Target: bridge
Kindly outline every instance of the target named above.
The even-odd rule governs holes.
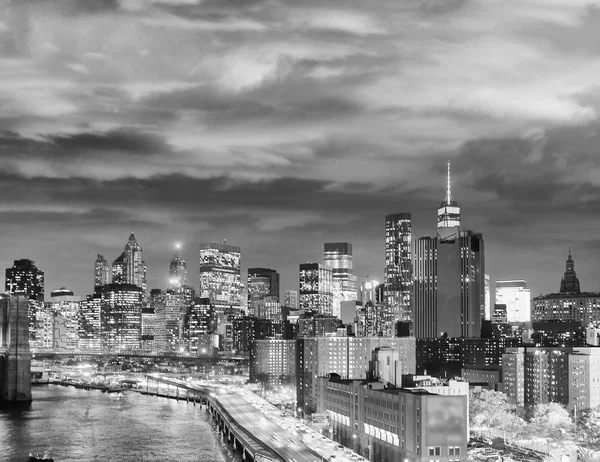
[[[19,295],[4,296],[0,300],[0,406],[30,403],[32,399],[31,390],[31,375],[30,371],[31,357],[29,349],[29,326],[28,309],[29,303],[27,297]]]
[[[115,357],[142,358],[161,360],[166,360],[170,359],[177,360],[187,360],[212,362],[219,361],[237,361],[239,362],[248,361],[248,357],[241,355],[220,355],[216,356],[207,354],[203,355],[194,355],[184,352],[160,352],[144,350],[133,350],[103,349],[97,348],[89,349],[49,348],[32,348],[31,353],[35,358],[58,357],[87,357],[91,358],[98,357]]]

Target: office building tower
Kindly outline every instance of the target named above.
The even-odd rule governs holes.
[[[497,324],[503,324],[508,322],[507,307],[505,304],[500,304],[496,303],[494,306],[494,310],[492,314],[492,323]]]
[[[184,328],[185,319],[192,301],[192,293],[184,288],[179,289],[168,289],[165,291],[154,289],[151,293],[150,307],[154,309],[155,323],[155,332],[154,343],[157,351],[164,352],[181,352],[182,347],[185,351]]]
[[[267,296],[258,302],[256,302],[256,308],[254,312],[255,317],[259,319],[266,319],[276,324],[281,324],[283,320],[283,314],[280,303],[276,299],[275,297],[271,297]]]
[[[274,270],[266,268],[249,268],[247,281],[248,283],[247,295],[248,303],[248,313],[253,316],[258,316],[258,306],[263,300],[268,299],[273,302],[279,302],[279,273]]]
[[[195,298],[190,305],[186,319],[186,336],[188,344],[188,351],[194,356],[206,354],[212,351],[212,338],[216,328],[216,321],[214,313],[214,307],[208,298]]]
[[[187,276],[187,269],[185,260],[181,257],[180,252],[180,244],[176,244],[176,251],[173,258],[170,263],[169,272],[169,289],[179,289],[187,285],[188,281]]]
[[[362,307],[357,307],[355,323],[355,335],[358,337],[380,337],[384,335],[384,322],[383,324],[384,314],[383,305],[380,303],[373,303],[372,301],[368,301]]]
[[[412,225],[411,214],[407,212],[402,213],[386,214],[386,220],[385,231],[386,235],[385,248],[384,291],[386,315],[384,321],[387,336],[394,336],[394,327],[397,321],[409,322],[413,320],[411,307],[413,279],[412,272]]]
[[[94,291],[98,290],[101,287],[110,282],[110,269],[107,260],[102,255],[98,254],[95,262],[94,271]]]
[[[156,328],[156,317],[155,306],[151,303],[149,304],[144,304],[141,311],[141,335],[140,346],[141,350],[151,353],[156,352],[155,340]],[[152,298],[152,290],[151,292],[151,300]]]
[[[101,331],[101,348],[113,352],[138,350],[140,346],[141,334],[141,313],[143,301],[143,289],[137,285],[129,284],[106,284],[101,290],[101,312],[100,317]]]
[[[353,266],[352,243],[341,242],[337,243],[324,243],[324,265],[332,269],[332,296],[333,310],[332,314],[340,318],[341,307],[341,303],[347,301],[356,301],[358,296],[357,291],[357,281],[356,277],[353,273]]]
[[[81,302],[81,298],[74,295],[72,291],[62,288],[51,292],[50,300],[44,303],[44,311],[49,317],[45,319],[44,326],[39,326],[41,329],[40,336],[47,342],[48,337],[52,337],[52,347],[53,351],[74,351],[78,348],[79,328],[79,314]],[[50,321],[52,322],[52,331],[48,332]]]
[[[241,278],[240,268],[241,254],[240,247],[225,243],[211,243],[201,245],[199,252],[199,297],[210,299],[216,310],[221,312],[230,307],[240,309],[243,285]]]
[[[490,276],[489,274],[485,274],[485,310],[484,319],[489,321],[491,318],[492,314],[491,309],[492,309],[491,302],[491,293],[490,280]]]
[[[262,381],[270,388],[288,384],[294,384],[296,380],[296,340],[290,340],[270,339],[268,340],[257,340],[252,343],[250,347],[249,376],[250,382]]]
[[[571,255],[570,251],[566,263],[566,269],[563,277],[560,284],[560,293],[580,293],[580,285],[576,273],[574,269],[574,262]]]
[[[26,259],[14,260],[13,266],[5,270],[5,292],[12,294],[20,294],[25,295],[28,299],[29,337],[30,342],[35,345],[36,329],[36,316],[38,311],[42,309],[44,300],[44,272],[38,268],[32,260]]]
[[[372,302],[373,304],[378,302],[377,295],[377,287],[381,284],[376,280],[366,280],[361,284],[360,295],[360,300],[363,306],[368,302]]]
[[[298,291],[294,289],[289,289],[285,291],[284,302],[284,306],[294,309],[298,309]]]
[[[419,338],[432,338],[441,336],[456,337],[479,337],[481,333],[481,321],[485,314],[485,264],[483,235],[474,232],[460,229],[460,209],[456,201],[452,199],[450,188],[450,177],[448,172],[448,188],[445,201],[439,206],[437,236],[420,238],[414,243],[414,333]]]
[[[531,300],[530,291],[525,280],[506,280],[504,281],[496,281],[496,304],[501,304],[506,306],[506,322],[512,323],[515,322],[529,322],[531,318]]]
[[[314,311],[320,314],[333,315],[332,269],[318,263],[305,263],[300,265],[299,270],[299,308],[308,311]]]
[[[600,321],[600,293],[596,292],[581,292],[580,288],[579,281],[574,270],[574,262],[570,253],[569,254],[566,264],[566,270],[560,284],[560,292],[540,296],[533,298],[531,310],[531,315],[532,321],[550,321],[573,322],[581,322],[585,325],[597,325]]]
[[[337,374],[343,379],[364,379],[369,369],[369,363],[372,359],[372,353],[376,348],[385,347],[390,347],[398,351],[403,374],[415,374],[415,338],[383,338],[331,337],[304,338],[297,340],[296,353],[296,374],[297,406],[302,408],[306,414],[316,412],[318,399],[317,392],[317,377],[329,374]]]
[[[248,268],[248,301],[259,299],[266,297],[274,297],[278,302],[280,295],[280,277],[278,272],[272,269],[266,268]]]
[[[85,301],[81,301],[78,317],[78,348],[81,350],[94,351],[100,349],[100,335],[101,325],[100,321],[101,305],[101,295],[100,291],[96,291],[93,295],[88,295]]]
[[[113,262],[112,269],[112,280],[113,284],[127,284],[134,285],[140,288],[145,299],[147,287],[146,277],[147,267],[143,259],[143,249],[138,243],[132,231],[121,255]]]

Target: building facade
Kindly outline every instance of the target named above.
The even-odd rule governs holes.
[[[199,252],[199,297],[204,298],[209,298],[216,311],[222,312],[228,307],[241,309],[242,285],[240,268],[241,258],[241,252],[240,247],[224,243],[211,243],[201,245]]]
[[[357,293],[357,279],[353,272],[353,257],[352,244],[345,242],[340,242],[336,243],[324,243],[324,265],[332,269],[332,315],[341,318],[341,303],[347,301],[356,301],[358,296]]]
[[[298,309],[298,291],[294,289],[289,289],[285,291],[284,302],[284,306],[294,309]]]
[[[180,250],[180,244],[176,244],[176,251],[170,263],[169,270],[169,288],[177,290],[182,288],[188,285],[188,275],[186,261],[181,257]]]
[[[496,291],[495,304],[502,304],[506,306],[506,322],[512,323],[515,322],[529,322],[531,319],[531,296],[530,291],[525,280],[504,280],[500,281],[496,281]]]
[[[141,289],[144,300],[146,299],[147,283],[146,279],[147,267],[143,257],[143,250],[137,241],[132,231],[122,253],[113,263],[112,270],[112,280],[113,284],[124,284],[135,285]]]
[[[383,337],[371,338],[345,337],[322,337],[297,339],[296,355],[296,376],[297,406],[302,408],[306,414],[314,412],[317,408],[317,384],[316,377],[334,373],[339,374],[342,379],[365,379],[373,353],[376,348],[389,347],[398,351],[403,374],[411,374],[415,372],[415,338],[387,338]]]
[[[532,405],[554,402],[564,405],[571,409],[576,408],[580,410],[600,406],[600,396],[598,392],[600,380],[600,347],[563,348],[557,347],[548,348],[540,347],[519,347],[507,349],[503,359],[502,374],[504,392],[519,404]]]
[[[107,284],[101,290],[100,311],[100,331],[101,347],[106,350],[110,350],[114,352],[136,350],[140,349],[141,331],[141,313],[143,301],[143,289],[137,285],[129,284]]]
[[[314,311],[320,314],[329,315],[333,315],[332,269],[318,263],[305,263],[300,265],[299,270],[299,308],[308,311]]]
[[[96,291],[103,286],[111,282],[110,275],[110,268],[107,260],[101,255],[97,253],[97,258],[95,262],[94,269],[94,291]]]
[[[43,308],[44,296],[44,272],[37,267],[34,261],[27,259],[21,259],[19,260],[14,260],[13,266],[5,270],[5,291],[10,294],[19,295],[25,295],[29,301],[28,306],[29,330],[29,340],[35,344],[37,325],[37,312]]]
[[[346,380],[333,376],[318,378],[319,400],[318,410],[328,412],[331,420],[331,435],[334,439],[351,448],[369,460],[388,462],[403,460],[428,462],[437,460],[451,462],[467,460],[468,422],[468,396],[444,396],[421,390],[410,390],[398,388],[384,388],[382,383],[360,380]]]
[[[413,284],[412,251],[412,223],[411,214],[407,212],[386,214],[385,229],[386,238],[385,243],[384,292],[384,305],[386,314],[385,325],[385,335],[394,337],[394,327],[397,321],[413,322],[412,307],[412,290]]]
[[[294,384],[296,380],[296,340],[291,340],[268,339],[270,340],[257,340],[253,342],[250,347],[250,358],[249,377],[251,382],[258,381],[266,382],[273,386],[277,386],[289,384]]]

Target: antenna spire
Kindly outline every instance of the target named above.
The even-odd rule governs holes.
[[[450,162],[448,159],[447,166],[447,184],[446,203],[450,204],[452,200],[451,193],[451,177]]]

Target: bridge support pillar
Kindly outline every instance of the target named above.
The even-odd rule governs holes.
[[[28,403],[32,401],[31,388],[31,375],[30,371],[31,357],[29,346],[29,318],[28,314],[29,302],[27,297],[20,295],[14,295],[0,300],[0,406]],[[3,356],[1,350],[5,351]]]

